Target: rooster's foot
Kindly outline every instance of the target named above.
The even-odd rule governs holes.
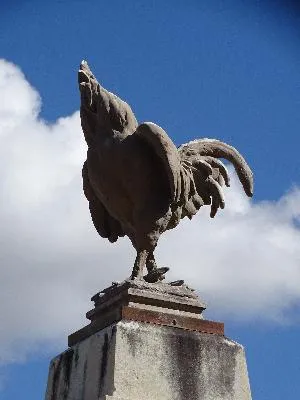
[[[154,268],[149,271],[147,275],[144,276],[144,280],[149,283],[155,283],[165,279],[165,273],[169,271],[169,268],[167,267],[163,267],[165,268]]]
[[[182,286],[184,284],[184,280],[179,280],[170,282],[168,283],[172,286]]]

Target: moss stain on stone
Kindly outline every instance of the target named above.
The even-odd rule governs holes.
[[[79,359],[79,352],[78,345],[77,345],[75,350],[75,354],[74,361],[75,368],[77,368]]]
[[[98,397],[102,396],[104,394],[105,388],[105,378],[108,372],[109,359],[110,351],[112,346],[115,341],[116,328],[115,325],[112,329],[111,334],[109,339],[109,332],[105,333],[104,340],[101,353],[102,355],[100,365],[100,374],[98,384]],[[112,394],[112,390],[109,388],[106,389],[111,393],[108,394]],[[113,382],[112,385],[113,387]]]
[[[179,394],[178,400],[186,400],[188,394],[188,398],[195,399],[204,397],[205,393],[200,392],[197,383],[199,378],[197,374],[196,361],[195,357],[201,350],[199,343],[194,333],[190,332],[186,335],[179,334],[170,336],[171,353],[173,356],[172,364],[174,365],[174,373],[176,374],[178,386]],[[200,397],[197,396],[201,393]]]
[[[66,400],[68,395],[70,383],[70,378],[71,374],[72,366],[74,351],[73,349],[69,349],[64,353],[62,361],[62,366],[64,373],[64,381],[65,385],[63,395],[63,400]]]
[[[53,368],[54,369],[52,385],[51,398],[51,400],[56,400],[59,386],[60,371],[60,367],[63,355],[61,355],[58,360],[59,361],[53,360],[51,363],[51,368]]]

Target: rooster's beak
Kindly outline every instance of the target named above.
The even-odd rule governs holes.
[[[80,65],[80,67],[78,73],[78,81],[79,85],[82,83],[90,83],[88,82],[92,79],[95,79],[86,61],[84,60],[83,60]]]

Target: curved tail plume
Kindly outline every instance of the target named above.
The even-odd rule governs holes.
[[[246,194],[251,198],[253,194],[253,174],[250,168],[245,160],[239,152],[233,147],[225,143],[218,140],[212,139],[199,139],[180,146],[178,150],[181,155],[183,159],[187,160],[199,157],[201,159],[206,159],[206,157],[220,158],[224,158],[232,163]]]

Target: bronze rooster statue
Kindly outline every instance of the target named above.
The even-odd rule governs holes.
[[[144,279],[148,282],[156,282],[163,279],[168,268],[158,268],[155,262],[154,251],[159,238],[162,233],[177,226],[183,217],[191,218],[204,205],[211,205],[211,217],[215,216],[218,208],[224,208],[225,204],[222,189],[223,185],[229,186],[229,177],[225,166],[218,158],[224,158],[232,163],[247,195],[253,196],[253,175],[245,160],[236,149],[218,140],[201,139],[176,147],[163,129],[153,123],[147,122],[139,125],[129,105],[112,93],[106,90],[99,84],[84,60],[80,66],[78,78],[81,97],[80,113],[82,129],[88,146],[87,157],[82,170],[84,192],[87,199],[93,223],[100,236],[114,243],[120,237],[128,235],[137,253],[130,279]],[[143,277],[144,266],[149,273]]]

